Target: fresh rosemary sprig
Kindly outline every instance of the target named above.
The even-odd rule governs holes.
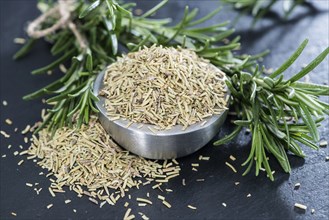
[[[241,119],[233,121],[236,126],[233,132],[222,139],[215,142],[214,145],[221,145],[233,139],[241,131],[242,127],[246,127],[250,129],[252,133],[252,141],[250,153],[247,159],[242,165],[248,165],[244,174],[248,173],[255,161],[256,175],[258,175],[261,168],[265,168],[270,179],[274,180],[267,157],[267,152],[273,154],[278,161],[285,172],[290,172],[290,166],[286,151],[289,151],[300,157],[305,156],[299,145],[303,144],[314,149],[318,149],[317,143],[320,137],[317,128],[320,122],[324,119],[323,115],[329,115],[329,104],[321,101],[317,97],[321,95],[329,96],[329,87],[315,84],[296,82],[301,78],[313,70],[316,66],[322,62],[329,52],[329,47],[325,50],[308,65],[303,69],[288,80],[283,80],[283,73],[298,57],[304,49],[308,41],[306,39],[291,57],[279,68],[267,77],[262,77],[262,71],[257,67],[253,73],[241,71],[235,72],[226,83],[230,90],[233,96],[235,108],[237,113],[241,113]]]
[[[287,19],[288,17],[295,8],[296,6],[305,4],[305,0],[285,0],[281,1],[275,0],[222,0],[222,1],[233,5],[236,9],[241,10],[246,13],[250,13],[254,18],[254,24],[261,18],[267,14],[272,10],[274,5],[278,3],[282,4],[282,8],[284,16],[284,19]]]
[[[244,126],[250,128],[253,134],[252,147],[245,165],[249,163],[246,173],[250,170],[256,158],[256,175],[263,166],[268,173],[269,177],[273,179],[269,164],[266,158],[266,152],[271,153],[276,157],[285,171],[289,172],[290,168],[286,152],[288,150],[299,156],[304,156],[297,142],[316,148],[315,142],[319,139],[317,130],[321,117],[313,121],[313,116],[317,117],[328,112],[328,104],[318,100],[318,95],[329,95],[329,88],[325,86],[296,82],[302,77],[317,66],[328,55],[328,48],[305,68],[289,80],[283,80],[283,72],[295,61],[307,44],[306,40],[289,59],[269,77],[262,77],[262,71],[256,65],[256,59],[264,54],[243,57],[235,55],[233,51],[240,48],[239,37],[228,40],[235,30],[226,28],[227,22],[205,27],[195,27],[212,18],[221,8],[216,9],[204,17],[196,19],[198,9],[189,10],[186,6],[182,20],[175,25],[171,25],[171,19],[157,19],[149,17],[162,7],[168,0],[162,2],[140,16],[133,16],[131,12],[135,4],[131,3],[121,4],[113,0],[95,0],[88,3],[84,0],[78,0],[70,8],[68,19],[63,21],[61,28],[41,36],[54,44],[50,52],[56,56],[61,55],[58,59],[45,67],[35,70],[32,74],[40,74],[56,69],[58,65],[71,61],[70,66],[63,77],[43,88],[24,97],[24,99],[32,99],[47,95],[52,96],[46,101],[53,106],[39,130],[46,126],[53,131],[62,126],[71,125],[77,121],[78,126],[88,121],[91,112],[97,112],[93,102],[99,100],[92,93],[93,82],[97,73],[113,62],[122,50],[135,51],[144,45],[149,46],[154,44],[168,46],[180,46],[195,50],[199,56],[206,58],[227,74],[229,78],[227,84],[231,91],[237,113],[241,113],[241,119],[235,121],[237,127],[232,134],[214,143],[219,145],[234,138]],[[17,59],[25,55],[32,47],[41,33],[33,35],[33,30],[29,42],[13,57]],[[55,16],[48,16],[41,27],[53,30],[60,16],[59,13]],[[44,14],[60,6],[56,3],[40,1],[39,5]],[[68,0],[59,0],[63,4]]]

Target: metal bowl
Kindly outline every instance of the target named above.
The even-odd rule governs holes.
[[[153,132],[147,127],[153,125],[144,124],[144,126],[140,128],[141,123],[134,123],[128,127],[127,126],[131,121],[122,119],[111,121],[107,115],[104,105],[106,98],[98,95],[103,86],[103,78],[105,73],[104,69],[97,77],[94,84],[94,94],[99,97],[100,101],[95,104],[99,111],[99,118],[100,122],[104,128],[119,145],[133,153],[151,159],[172,159],[182,157],[191,154],[195,152],[204,146],[217,134],[220,127],[227,117],[227,110],[219,115],[214,115],[206,119],[207,123],[202,126],[202,122],[197,123],[190,126],[183,130],[181,125],[177,125],[169,130],[164,130]]]

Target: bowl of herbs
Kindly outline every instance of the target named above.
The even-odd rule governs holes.
[[[155,46],[149,48],[145,47],[137,52],[128,53],[110,65],[97,76],[94,85],[94,94],[100,98],[96,105],[99,111],[99,119],[106,131],[111,134],[114,140],[127,150],[144,157],[154,159],[171,159],[188,155],[203,147],[217,134],[227,115],[229,94],[225,81],[226,75],[207,60],[199,57],[194,51],[180,48]]]

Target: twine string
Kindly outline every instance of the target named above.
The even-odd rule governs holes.
[[[71,19],[71,10],[72,6],[75,2],[75,0],[58,0],[58,4],[57,4],[52,8],[46,12],[42,14],[30,23],[27,28],[27,34],[32,38],[38,39],[46,36],[55,32],[60,29],[69,28],[75,36],[79,45],[82,50],[87,48],[86,40],[85,39],[78,30],[76,25]],[[59,17],[59,20],[50,27],[41,30],[41,24],[45,22],[47,18],[51,17],[55,17]]]

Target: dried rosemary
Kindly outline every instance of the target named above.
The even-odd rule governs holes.
[[[179,175],[180,169],[179,165],[171,163],[164,166],[157,162],[145,159],[123,150],[112,141],[111,138],[102,127],[94,115],[88,125],[83,125],[80,129],[63,127],[57,130],[52,138],[50,133],[45,128],[38,133],[39,137],[33,136],[33,142],[28,150],[21,153],[40,158],[38,165],[48,170],[54,179],[49,189],[50,192],[54,197],[56,192],[64,192],[63,187],[68,186],[70,190],[75,191],[79,196],[86,195],[96,204],[100,200],[106,201],[113,206],[119,198],[123,198],[130,187],[138,187],[144,184],[142,181],[149,183],[165,179],[167,183],[172,176],[172,171]]]
[[[177,124],[181,125],[185,128],[214,114],[221,114],[226,108],[226,93],[225,74],[205,59],[198,57],[195,52],[187,49],[169,47],[169,49],[154,45],[149,48],[145,47],[137,52],[132,52],[125,55],[107,68],[104,78],[104,87],[101,92],[107,99],[105,103],[110,118],[125,118],[135,122],[146,123],[155,125],[162,129],[168,129]]]

